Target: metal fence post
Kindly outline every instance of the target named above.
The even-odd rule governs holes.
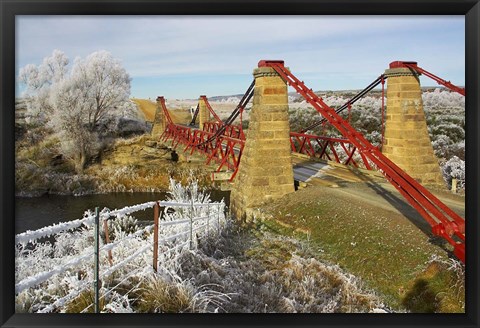
[[[97,206],[95,209],[95,215],[94,238],[94,274],[94,279],[95,299],[95,313],[99,313],[99,209]]]
[[[207,223],[206,228],[207,226],[206,230],[207,228],[207,240],[209,237],[209,227],[210,211],[211,213],[210,209],[210,205],[208,205],[207,208]]]
[[[158,202],[156,202],[154,206],[154,233],[153,254],[153,268],[154,272],[158,272],[158,240],[159,220],[159,211],[160,207]]]
[[[190,190],[191,203],[190,220],[190,241],[189,246],[191,251],[193,248],[193,223],[194,211],[193,194],[191,188]]]
[[[217,224],[218,234],[220,234],[220,216],[221,204],[218,205],[217,216]]]

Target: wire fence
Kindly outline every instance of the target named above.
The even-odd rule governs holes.
[[[84,226],[94,228],[94,243],[93,251],[87,250],[80,255],[67,259],[61,259],[59,265],[54,265],[22,279],[15,284],[15,291],[18,297],[21,292],[32,293],[42,288],[44,283],[54,278],[71,279],[78,267],[82,266],[94,271],[93,278],[80,281],[75,288],[66,292],[61,297],[57,297],[49,303],[37,305],[36,313],[61,312],[65,306],[85,292],[94,289],[95,297],[94,301],[81,310],[80,313],[91,312],[94,306],[96,312],[100,311],[100,300],[105,298],[133,277],[137,277],[143,273],[150,272],[158,273],[159,270],[169,271],[163,267],[167,262],[186,249],[192,250],[198,247],[199,241],[219,233],[226,221],[224,202],[208,203],[194,203],[192,198],[192,202],[176,202],[156,201],[139,204],[112,211],[105,209],[94,214],[87,211],[82,219],[61,223],[22,233],[15,236],[16,244],[22,248],[31,243],[35,244],[42,238],[53,237],[61,233],[71,231]],[[128,234],[122,235],[116,231],[115,239],[112,243],[108,222],[125,217],[130,214],[150,208],[154,209],[153,223]],[[141,284],[141,280],[135,284],[123,295],[126,296]],[[101,239],[99,227],[103,227],[103,244],[100,248]],[[139,240],[143,242],[130,245],[130,242]],[[112,278],[116,274],[123,272],[123,276]],[[27,258],[17,257],[17,261],[21,261]],[[100,268],[101,262],[105,268],[101,272]],[[113,257],[113,250],[120,250]],[[100,298],[100,291],[104,292]]]

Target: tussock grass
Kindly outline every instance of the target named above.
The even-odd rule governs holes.
[[[84,313],[95,313],[94,301],[95,303],[95,294],[93,290],[87,290],[83,292],[73,300],[67,304],[65,309],[65,313],[79,313],[88,307],[89,307]],[[101,312],[104,308],[106,303],[104,298],[100,296],[99,303],[99,308]]]
[[[430,313],[453,313],[465,311],[465,285],[464,287],[465,274],[464,267],[455,260],[445,260],[438,258],[433,258],[429,263],[424,271],[423,271],[410,283],[408,288],[403,297],[402,304],[413,312]]]
[[[191,309],[192,297],[191,293],[185,286],[180,283],[167,282],[167,281],[160,279],[150,279],[140,287],[136,293],[138,296],[138,300],[136,307],[137,312],[144,313],[178,313],[187,312]]]
[[[188,253],[184,254],[181,275],[196,285],[206,284],[216,291],[225,294],[229,298],[215,311],[234,313],[316,313],[339,312],[369,312],[383,306],[379,298],[365,287],[359,279],[345,272],[339,267],[316,260],[305,244],[295,239],[260,231],[255,232],[234,226],[221,237],[201,245],[202,252],[193,255]]]

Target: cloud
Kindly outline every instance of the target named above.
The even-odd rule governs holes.
[[[105,49],[121,60],[132,78],[163,78],[213,75],[250,74],[260,59],[284,59],[294,72],[308,76],[321,76],[332,79],[343,77],[361,81],[371,76],[376,77],[394,60],[414,59],[435,70],[436,75],[445,72],[461,72],[457,75],[464,75],[464,16],[421,17],[397,16],[393,17],[377,16],[177,16],[17,16],[17,60],[19,67],[32,63],[39,63],[55,49],[61,49],[72,59],[78,56],[84,57],[94,51]]]

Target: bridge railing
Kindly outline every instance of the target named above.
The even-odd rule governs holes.
[[[245,140],[245,136],[241,124],[237,125],[232,124],[230,125],[226,125],[225,131],[224,131],[222,135],[225,136],[237,139]],[[222,125],[222,122],[205,122],[203,128],[204,131],[211,133],[215,133],[219,130]]]
[[[221,126],[218,122],[206,122],[203,130],[193,129],[193,128],[172,123],[168,124],[160,139],[165,142],[170,141],[172,148],[176,148],[180,143],[185,146],[183,152],[190,152],[191,156],[195,151],[207,155],[206,166],[215,161],[218,165],[216,171],[218,172],[225,168],[233,172],[230,181],[232,181],[238,170],[238,165],[240,161],[244,146],[246,140],[232,137],[232,135],[244,136],[241,127],[232,125],[228,126],[222,135],[212,139]]]
[[[207,203],[152,201],[111,211],[107,209],[98,214],[99,225],[104,227],[105,241],[99,251],[102,264],[107,267],[98,277],[103,280],[113,280],[114,273],[123,273],[121,282],[116,281],[113,286],[103,285],[103,298],[111,294],[121,285],[134,276],[148,272],[157,272],[159,268],[164,271],[168,271],[165,265],[172,261],[184,249],[193,249],[198,246],[199,240],[220,233],[222,227],[225,223],[225,202]],[[83,219],[65,222],[45,227],[34,231],[29,231],[16,235],[17,252],[16,265],[18,271],[17,276],[18,281],[15,286],[17,296],[23,292],[34,293],[42,300],[42,291],[49,285],[47,281],[54,279],[51,285],[62,285],[67,281],[75,280],[76,273],[82,272],[91,277],[87,272],[92,271],[94,255],[93,246],[76,254],[49,260],[45,258],[50,267],[43,265],[38,268],[34,265],[29,272],[28,276],[24,276],[26,265],[35,260],[33,248],[42,246],[41,238],[54,237],[68,233],[83,226],[92,227],[97,216],[87,211]],[[114,241],[110,242],[107,222],[125,217],[133,212],[154,208],[154,224],[148,225],[128,234],[118,232]],[[37,305],[36,313],[59,311],[82,293],[94,287],[94,279],[78,279],[75,283],[75,288],[69,289],[49,304]],[[171,219],[172,215],[165,212],[177,209],[181,211],[184,218],[173,220],[158,220],[162,218]],[[66,237],[70,239],[79,238],[78,234],[71,234]],[[94,305],[90,303],[82,312],[87,311]],[[113,250],[118,250],[113,258],[112,254]],[[148,263],[148,258],[152,259],[151,267]],[[85,238],[91,231],[87,229]],[[128,268],[134,266],[134,271]],[[160,215],[160,208],[164,209]]]
[[[291,132],[290,134],[291,150],[294,152],[306,155],[310,157],[332,161],[346,165],[350,165],[367,169],[372,171],[372,165],[364,155],[358,151],[356,147],[346,138],[340,138],[312,135],[303,133]]]

